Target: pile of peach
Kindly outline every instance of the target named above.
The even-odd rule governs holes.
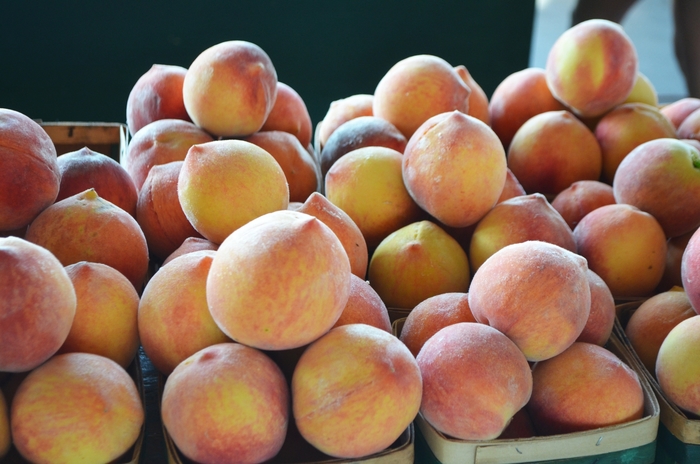
[[[87,148],[59,157],[44,130],[25,115],[0,108],[0,236],[0,311],[0,379],[10,403],[0,402],[0,457],[11,445],[30,460],[110,462],[136,441],[144,413],[133,381],[126,372],[140,345],[165,379],[160,413],[166,430],[184,456],[200,463],[261,462],[276,456],[296,462],[309,456],[359,458],[387,449],[420,413],[433,427],[453,438],[480,440],[560,434],[629,422],[644,415],[644,397],[638,374],[605,348],[616,318],[616,301],[647,297],[651,312],[640,306],[627,327],[630,340],[669,397],[689,414],[699,414],[700,365],[697,361],[700,286],[700,100],[688,98],[660,107],[652,84],[639,72],[635,48],[620,26],[595,19],[568,29],[553,46],[545,69],[524,69],[505,78],[489,99],[465,67],[431,55],[410,56],[391,67],[371,95],[354,95],[332,102],[312,141],[312,124],[302,97],[278,79],[270,57],[257,45],[243,41],[223,42],[203,51],[188,68],[156,64],[135,83],[126,105],[127,125],[133,137],[121,164]],[[389,308],[407,313],[401,333],[393,336]]]

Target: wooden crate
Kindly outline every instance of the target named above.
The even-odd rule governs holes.
[[[118,162],[122,161],[125,157],[129,139],[127,125],[120,123],[96,122],[46,122],[38,121],[51,138],[59,155],[78,150],[87,147],[92,150],[109,156]]]

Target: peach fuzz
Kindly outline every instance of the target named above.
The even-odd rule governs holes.
[[[399,129],[407,139],[428,119],[438,114],[457,110],[465,114],[469,111],[469,96],[471,91],[457,71],[445,60],[436,56],[423,54],[410,56],[394,64],[380,80],[374,92],[373,107],[373,115],[387,120]]]
[[[138,292],[142,289],[148,269],[149,259],[147,243],[144,235],[136,219],[120,208],[100,197],[94,189],[89,189],[81,193],[67,198],[52,205],[41,213],[30,225],[25,236],[26,240],[46,248],[54,254],[64,266],[83,261],[99,262],[111,266],[126,276]]]
[[[131,136],[135,135],[141,128],[154,121],[164,119],[177,119],[191,121],[186,110],[183,99],[183,85],[187,69],[181,66],[160,64],[153,64],[149,70],[139,77],[128,95],[126,109],[126,122]]]
[[[600,145],[591,131],[576,117],[571,112],[564,110],[541,113],[531,118],[520,127],[514,136],[507,153],[507,164],[527,193],[538,193],[554,196],[578,180],[599,180],[602,167],[602,157]]]
[[[621,424],[642,418],[644,413],[644,393],[637,373],[614,354],[605,348],[589,343],[577,342],[558,356],[537,363],[532,369],[533,383],[532,397],[526,406],[538,435],[555,435],[587,430]]]
[[[348,97],[333,101],[330,105],[323,119],[317,126],[316,144],[321,150],[331,134],[342,124],[356,117],[363,116],[372,116],[373,95],[367,94],[356,94]]]
[[[519,347],[529,361],[538,361],[551,358],[564,351],[580,336],[590,314],[591,294],[588,280],[586,260],[580,256],[554,244],[538,241],[528,241],[509,245],[499,250],[486,260],[473,277],[469,292],[469,305],[477,322],[487,324],[501,331]]]
[[[597,180],[581,180],[573,183],[568,187],[557,194],[551,202],[552,207],[559,212],[568,225],[573,230],[575,227],[585,215],[601,206],[616,203],[612,186]]]
[[[22,113],[8,109],[0,108],[0,187],[0,231],[10,231],[25,227],[42,211],[54,202],[60,187],[60,171],[58,166],[56,149],[51,139],[40,125]]]
[[[176,259],[156,272],[145,287],[138,308],[138,330],[144,351],[158,371],[167,377],[178,364],[201,349],[212,345],[231,341],[216,324],[209,311],[205,293],[207,277],[216,251],[204,250],[186,254]]]
[[[553,95],[579,116],[587,118],[599,116],[621,103],[628,97],[634,86],[638,71],[638,57],[633,43],[619,24],[604,19],[591,19],[573,26],[560,35],[549,51],[545,66],[547,83]]]
[[[370,146],[351,151],[339,159],[325,175],[325,194],[328,200],[347,214],[361,231],[369,250],[376,248],[383,239],[393,232],[419,219],[423,212],[408,193],[402,174],[402,153],[389,148]]]
[[[468,114],[480,120],[490,126],[489,104],[488,97],[481,87],[474,79],[464,65],[457,65],[454,69],[470,89],[468,108]]]
[[[351,265],[351,272],[355,275],[363,279],[366,275],[369,258],[367,244],[361,231],[357,225],[347,213],[329,201],[325,196],[317,192],[313,192],[296,210],[299,212],[308,214],[315,217],[324,223],[336,234],[347,254]]]
[[[198,55],[187,70],[183,85],[183,101],[188,114],[196,125],[215,136],[230,137],[238,137],[250,135],[260,130],[268,117],[275,103],[277,91],[277,75],[271,59],[261,47],[254,43],[238,40],[232,40],[219,43],[208,48]]]
[[[418,128],[408,142],[404,152],[402,168],[404,182],[411,196],[419,206],[445,225],[453,227],[466,227],[477,222],[495,205],[503,190],[507,171],[505,152],[500,141],[491,128],[479,120],[458,111],[437,114]],[[516,177],[522,182],[517,173],[513,171]]]
[[[219,463],[230,462],[233,455],[240,462],[263,462],[277,455],[283,444],[288,429],[290,400],[288,387],[281,371],[268,356],[253,348],[235,343],[221,343],[200,350],[182,362],[166,379],[162,395],[161,410],[163,425],[179,450],[189,459],[199,462]]]
[[[643,103],[657,108],[659,105],[657,92],[653,84],[645,74],[638,72],[631,92],[623,103]]]
[[[130,141],[122,164],[130,175],[137,189],[140,190],[150,170],[153,166],[175,161],[183,161],[189,149],[194,145],[213,141],[213,137],[190,122],[172,119],[157,120],[146,126],[136,134]]]
[[[591,306],[589,316],[583,330],[576,341],[592,343],[603,347],[608,341],[613,330],[616,316],[616,308],[613,296],[609,288],[602,278],[588,268],[587,275],[591,293]]]
[[[342,312],[340,317],[332,328],[355,323],[363,323],[383,330],[391,334],[392,328],[388,311],[384,303],[376,292],[367,281],[351,273],[350,286],[348,301]]]
[[[528,361],[518,347],[501,332],[484,324],[461,322],[443,328],[426,341],[417,358],[423,380],[423,393],[420,411],[425,420],[443,434],[462,440],[488,440],[497,438],[502,433],[517,411],[523,408],[529,400],[532,391],[533,381]]]
[[[126,452],[136,441],[141,432],[145,416],[144,407],[135,382],[124,369],[112,360],[98,355],[86,353],[68,353],[55,356],[29,374],[21,383],[14,396],[11,407],[11,425],[14,445],[22,456],[30,462],[72,463],[77,462],[111,462]]]
[[[359,458],[382,451],[392,444],[411,423],[417,414],[421,403],[422,386],[421,375],[416,360],[398,338],[380,329],[364,324],[352,324],[335,328],[310,345],[301,356],[294,371],[291,384],[292,410],[296,424],[302,436],[317,449],[330,456],[346,458]]]
[[[505,149],[509,147],[513,137],[522,124],[535,115],[546,112],[564,110],[565,106],[553,97],[547,85],[545,70],[541,68],[530,67],[513,73],[500,82],[494,91],[489,102],[490,125],[501,141]]]
[[[76,352],[92,353],[111,359],[125,369],[129,366],[137,354],[139,346],[139,334],[137,320],[137,315],[139,304],[139,295],[126,277],[115,269],[103,264],[83,261],[64,267],[75,289],[77,305],[74,319],[69,334],[56,354]]]
[[[448,292],[466,292],[469,287],[470,279],[469,263],[467,255],[454,238],[433,222],[425,220],[410,224],[392,233],[380,243],[371,257],[368,272],[369,282],[389,308],[411,309],[429,297]]]
[[[430,297],[422,301],[411,310],[405,320],[399,338],[409,349],[413,355],[417,356],[426,341],[443,328],[461,322],[476,322],[468,303],[468,294],[463,292],[449,292]]]
[[[700,98],[690,97],[685,97],[667,104],[661,107],[660,110],[669,120],[673,124],[675,128],[678,128],[685,118],[697,109],[700,109]]]
[[[671,330],[663,341],[658,352],[655,369],[657,379],[662,392],[670,401],[684,411],[696,416],[700,415],[700,365],[697,354],[700,349],[700,315],[695,315],[680,322]]]
[[[215,251],[218,249],[218,245],[206,239],[199,237],[189,237],[184,240],[180,246],[163,261],[161,268],[174,259],[180,256],[193,252],[205,250],[210,250]]]
[[[192,146],[188,152],[178,180],[178,197],[186,217],[200,234],[214,243],[221,244],[229,234],[253,219],[270,212],[287,209],[289,199],[289,189],[284,172],[273,156],[265,150],[249,142],[238,140],[219,140]]]
[[[293,211],[283,210],[267,214],[251,221],[228,236],[218,249],[212,263],[206,285],[206,299],[213,318],[222,331],[234,340],[260,349],[273,350],[291,349],[310,343],[328,331],[340,317],[349,297],[351,273],[349,259],[338,238],[329,227],[311,215]]]
[[[615,299],[646,296],[652,293],[663,275],[667,248],[666,239],[662,228],[653,216],[630,205],[622,204],[614,204],[600,207],[585,216],[578,224],[573,231],[576,240],[578,253],[586,259],[591,270],[600,276],[608,286]]]
[[[472,273],[476,272],[483,263],[498,250],[510,244],[534,240],[552,243],[560,246],[572,252],[576,252],[576,245],[571,228],[566,223],[562,217],[552,206],[542,194],[536,193],[529,195],[523,195],[498,203],[477,223],[470,242],[468,254]]]
[[[0,460],[9,452],[12,444],[9,412],[9,408],[4,396],[0,391]]]
[[[312,123],[308,110],[304,101],[300,95],[290,86],[281,82],[277,82],[277,96],[271,111],[261,129],[261,131],[283,131],[294,135],[299,141],[302,147],[306,148],[311,144],[312,134]]]
[[[0,238],[0,291],[4,296],[0,301],[0,345],[4,348],[0,352],[0,372],[21,372],[33,369],[55,354],[67,337],[74,319],[76,310],[76,295],[72,283],[63,266],[55,256],[44,248],[17,237]]]

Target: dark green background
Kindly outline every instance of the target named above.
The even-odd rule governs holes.
[[[222,1],[129,1],[4,1],[0,10],[3,24],[0,28],[0,106],[17,110],[32,118],[47,121],[79,121],[124,122],[127,97],[134,83],[155,63],[189,66],[196,56],[209,46],[228,40],[247,40],[261,46],[271,58],[279,79],[294,88],[306,102],[314,124],[322,118],[332,101],[358,93],[373,93],[377,83],[394,63],[411,55],[424,53],[440,56],[454,65],[464,64],[489,97],[497,85],[509,74],[527,67],[534,10],[534,0],[439,1],[434,0]]]

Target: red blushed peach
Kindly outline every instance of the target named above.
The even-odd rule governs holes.
[[[673,124],[675,128],[678,128],[686,117],[696,110],[700,108],[700,98],[690,97],[685,97],[663,106],[660,110],[669,120]]]
[[[218,245],[206,239],[198,237],[189,237],[184,240],[180,246],[163,261],[161,267],[165,265],[177,257],[193,252],[205,250],[210,250],[215,251],[218,249]]]
[[[404,152],[402,168],[404,182],[409,193],[419,206],[441,222],[452,227],[466,227],[477,222],[495,205],[504,188],[507,168],[505,154],[501,142],[491,128],[479,120],[458,111],[435,115],[419,127],[409,141]]]
[[[173,119],[157,120],[147,125],[134,136],[129,143],[125,157],[122,164],[132,178],[137,190],[140,190],[151,168],[155,165],[163,164],[174,161],[183,161],[189,149],[194,145],[213,141],[213,137],[190,122]]]
[[[290,86],[281,82],[277,82],[277,96],[272,109],[260,131],[283,131],[294,135],[299,141],[302,147],[306,147],[311,144],[312,134],[312,123],[308,110],[304,101],[298,93]]]
[[[0,352],[0,371],[9,372],[21,372],[33,369],[55,354],[67,337],[74,319],[76,310],[76,295],[72,283],[63,266],[54,255],[44,248],[17,237],[0,238],[0,293],[4,295],[0,302],[0,344],[3,348]]]
[[[576,341],[592,343],[603,347],[609,339],[613,329],[616,315],[616,310],[614,298],[609,288],[602,278],[589,269],[587,275],[591,293],[591,306],[589,316],[583,330]]]
[[[454,438],[466,440],[488,440],[496,438],[502,433],[517,411],[524,407],[531,395],[533,383],[529,364],[521,351],[511,340],[498,330],[483,324],[463,322],[443,328],[426,341],[417,358],[423,380],[423,393],[420,411],[426,421],[439,431]]]
[[[384,303],[380,297],[367,281],[351,273],[350,287],[350,291],[347,303],[342,312],[340,317],[332,328],[355,323],[363,323],[383,330],[390,333],[392,329],[388,311]]]
[[[440,57],[429,55],[414,55],[397,62],[380,80],[374,92],[373,107],[373,115],[387,120],[399,129],[407,139],[428,119],[438,114],[457,110],[467,115],[469,108],[469,96],[471,91],[457,72],[449,63]]]
[[[68,353],[55,356],[31,372],[21,383],[13,399],[11,407],[11,422],[13,442],[20,454],[30,462],[111,462],[126,452],[135,442],[141,432],[145,416],[144,409],[136,384],[126,371],[114,361],[98,355],[86,353]]]
[[[681,263],[681,275],[682,285],[685,290],[692,305],[696,312],[700,314],[700,233],[698,228],[690,238],[683,253]]]
[[[576,432],[625,423],[641,418],[644,413],[644,393],[637,373],[607,349],[593,344],[576,342],[568,349],[556,357],[538,363],[532,368],[533,384],[532,397],[526,406],[538,435],[552,435]]]
[[[575,182],[581,180],[599,180],[602,167],[602,158],[600,146],[592,132],[577,118],[570,111],[552,111],[538,114],[527,121],[520,127],[514,136],[507,153],[507,165],[528,193],[539,193],[554,196]]]
[[[507,151],[513,137],[522,124],[535,115],[550,111],[559,111],[565,109],[564,105],[553,97],[547,85],[545,70],[533,67],[524,69],[513,73],[500,82],[494,91],[489,102],[489,112],[492,129],[498,136]]]
[[[426,341],[441,329],[450,325],[462,322],[476,322],[468,303],[468,294],[461,292],[449,292],[430,297],[421,302],[412,309],[406,318],[402,329],[399,338],[409,349],[413,355],[417,356]]]
[[[0,459],[2,459],[9,451],[12,444],[9,414],[9,409],[7,403],[3,394],[0,394]]]
[[[498,200],[497,204],[509,199],[526,194],[525,190],[510,169],[506,169],[506,179],[504,187]]]
[[[25,115],[16,111],[0,108],[0,231],[9,231],[22,228],[28,224],[43,210],[54,202],[60,187],[60,171],[57,163],[55,147],[51,139],[41,126]]]
[[[256,349],[236,343],[222,343],[205,348],[183,361],[167,378],[162,395],[161,412],[163,424],[176,446],[187,458],[197,462],[220,463],[230,462],[233,455],[238,462],[254,463],[266,461],[277,455],[285,439],[289,421],[289,390],[281,372],[271,359]]]
[[[149,260],[147,243],[144,235],[136,220],[124,210],[99,197],[93,188],[67,198],[52,205],[41,213],[30,225],[25,236],[26,240],[48,249],[66,266],[82,261],[98,262],[113,267],[126,276],[138,292],[141,290],[147,273]]]
[[[549,52],[546,64],[547,83],[553,95],[579,116],[588,118],[599,116],[625,100],[633,89],[638,70],[638,59],[634,45],[621,26],[611,21],[600,19],[591,19],[573,26],[559,36]]]
[[[188,220],[201,235],[219,245],[232,232],[253,219],[270,212],[287,209],[289,199],[289,189],[284,172],[273,156],[263,149],[249,142],[238,140],[221,140],[192,146],[188,152],[178,180],[178,195],[181,206]]]
[[[580,335],[590,314],[591,296],[590,288],[586,273],[587,269],[586,260],[576,254],[556,245],[539,241],[527,241],[506,246],[495,253],[485,261],[473,277],[469,292],[469,305],[476,320],[500,330],[521,349],[529,361],[538,361],[553,357],[567,349]]]
[[[215,136],[237,137],[250,135],[260,130],[268,117],[275,103],[277,91],[277,75],[272,62],[266,52],[258,45],[246,41],[234,40],[219,43],[205,50],[198,55],[187,70],[183,85],[183,100],[187,112],[195,124]]]
[[[454,68],[459,75],[471,91],[469,95],[468,114],[480,120],[490,126],[489,104],[488,97],[481,87],[474,79],[464,65],[459,65]]]
[[[689,139],[700,140],[700,109],[693,112],[686,117],[680,125],[677,130],[677,134],[678,138],[683,139]]]
[[[181,66],[157,64],[153,64],[151,68],[138,79],[132,88],[127,99],[126,114],[126,120],[129,131],[132,136],[145,126],[154,121],[164,119],[178,119],[190,121],[190,117],[186,111],[183,99],[183,85],[187,69]]]
[[[695,415],[700,415],[700,365],[697,354],[700,349],[700,315],[695,315],[678,323],[668,334],[659,348],[655,369],[657,379],[664,395],[673,403],[681,409]]]
[[[616,203],[612,186],[597,180],[581,180],[573,183],[567,188],[558,193],[551,202],[552,207],[559,212],[571,229],[573,230],[584,216],[595,209],[602,206]]]
[[[521,438],[529,438],[537,436],[526,408],[522,408],[515,414],[510,422],[498,438],[501,439],[505,439],[509,440]]]
[[[77,302],[75,317],[67,338],[57,353],[83,352],[96,354],[109,358],[126,369],[136,356],[139,345],[139,334],[137,320],[137,315],[139,304],[139,295],[126,277],[115,269],[100,263],[80,262],[65,267],[66,271],[75,289]]]
[[[421,376],[416,360],[398,338],[380,329],[363,324],[351,324],[335,328],[309,346],[300,357],[293,374],[291,384],[293,415],[301,435],[315,447],[330,456],[348,458],[359,458],[382,451],[392,444],[411,423],[417,414],[421,403],[422,384]]]
[[[342,99],[336,100],[331,103],[327,112],[323,119],[318,125],[317,134],[318,140],[316,141],[319,149],[322,149],[331,134],[342,124],[356,117],[365,116],[372,116],[373,95],[367,94],[356,94]]]

